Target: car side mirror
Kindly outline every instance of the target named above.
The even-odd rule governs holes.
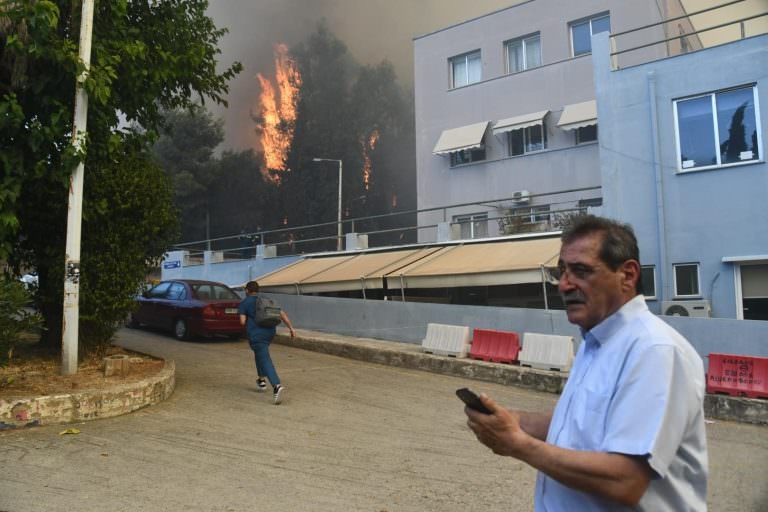
[[[147,298],[149,297],[149,291],[143,291],[142,293],[142,297]]]

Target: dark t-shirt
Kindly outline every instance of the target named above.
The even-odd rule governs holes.
[[[256,304],[258,299],[258,295],[249,295],[239,303],[239,314],[247,316],[246,327],[246,331],[250,341],[269,342],[276,335],[276,327],[261,327],[256,324],[255,317]]]

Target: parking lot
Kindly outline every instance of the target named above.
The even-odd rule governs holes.
[[[455,398],[454,389],[467,385],[513,407],[536,410],[552,407],[557,396],[458,378],[355,361],[280,345],[273,346],[273,357],[288,392],[284,404],[272,406],[269,394],[255,393],[253,357],[245,341],[177,341],[169,336],[144,330],[122,330],[118,343],[132,349],[176,360],[177,388],[170,400],[129,415],[75,425],[80,434],[58,435],[67,427],[53,426],[0,433],[0,462],[4,468],[0,484],[0,510],[15,511],[239,511],[338,510],[372,511],[505,511],[531,510],[535,471],[512,459],[497,457],[478,444],[465,425],[462,404]],[[720,421],[708,424],[711,474],[709,500],[712,511],[768,510],[768,428]]]

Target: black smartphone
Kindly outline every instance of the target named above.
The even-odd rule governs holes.
[[[480,412],[484,414],[491,414],[492,412],[484,406],[477,394],[467,388],[461,388],[456,390],[456,395],[470,408],[476,411]]]

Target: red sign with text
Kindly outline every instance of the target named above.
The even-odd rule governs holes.
[[[768,398],[768,358],[736,355],[709,353],[709,369],[707,373],[707,382],[706,389],[707,393],[724,393],[734,396],[744,396],[752,398]]]

